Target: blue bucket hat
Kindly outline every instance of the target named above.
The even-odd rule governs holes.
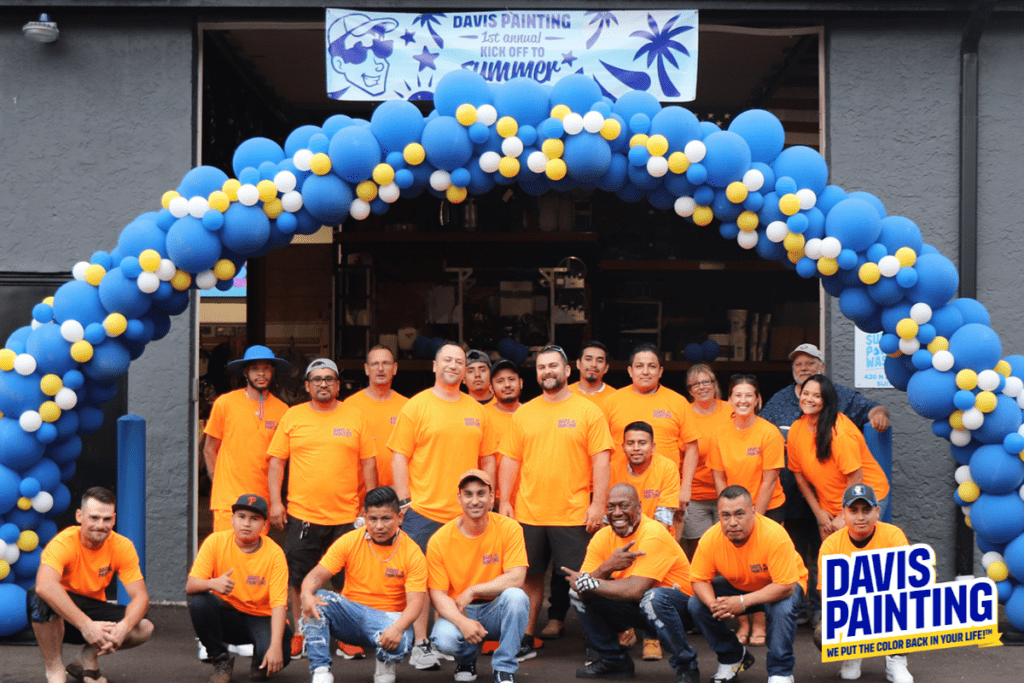
[[[265,346],[259,345],[255,345],[246,349],[242,359],[229,362],[226,366],[227,370],[238,375],[242,375],[244,368],[248,363],[256,361],[264,361],[270,363],[274,368],[275,372],[288,372],[291,368],[291,364],[286,360],[276,357],[273,351]]]

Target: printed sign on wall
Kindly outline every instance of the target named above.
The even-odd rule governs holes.
[[[855,388],[894,388],[886,377],[884,368],[885,354],[880,350],[879,345],[882,333],[866,333],[855,326]]]

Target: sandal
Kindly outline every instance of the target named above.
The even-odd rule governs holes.
[[[738,640],[740,644],[745,645],[748,643],[748,634],[737,634],[737,640]]]
[[[749,638],[749,644],[752,646],[764,646],[766,642],[766,634],[762,633],[758,634],[751,634]]]
[[[98,669],[84,669],[82,665],[76,661],[66,666],[66,673],[73,678],[80,681],[93,680],[97,681],[103,679],[102,675]]]

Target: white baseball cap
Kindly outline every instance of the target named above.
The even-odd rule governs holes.
[[[791,361],[797,354],[803,353],[811,356],[824,363],[824,357],[822,352],[815,345],[808,343],[804,343],[795,348],[788,356]]]

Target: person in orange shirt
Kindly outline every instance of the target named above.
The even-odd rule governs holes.
[[[489,418],[495,433],[495,441],[500,444],[501,440],[511,427],[513,416],[521,406],[520,397],[523,386],[523,382],[517,366],[509,360],[501,359],[494,364],[491,370],[491,382],[495,400],[487,405]],[[495,455],[496,461],[496,472],[500,467],[500,453]],[[500,501],[502,493],[499,489],[496,493],[496,500]],[[510,498],[514,494],[514,490],[509,493]]]
[[[413,645],[412,625],[426,603],[426,562],[420,549],[400,528],[402,515],[397,495],[391,487],[378,487],[366,493],[366,527],[350,531],[333,543],[324,556],[305,578],[302,585],[301,598],[312,683],[333,683],[329,639],[332,634],[341,641],[357,644],[376,651],[375,683],[395,683],[395,665],[409,653]],[[346,575],[345,587],[341,594],[317,589],[343,569]]]
[[[609,453],[613,445],[604,416],[593,403],[572,393],[567,386],[570,369],[565,353],[559,346],[547,346],[538,353],[536,364],[537,378],[543,394],[527,403],[514,415],[512,428],[504,438],[499,449],[502,456],[500,486],[502,490],[511,490],[518,474],[520,481],[514,507],[511,501],[501,501],[501,513],[522,523],[530,564],[527,572],[526,591],[530,598],[530,619],[519,656],[520,661],[536,656],[533,634],[543,599],[543,579],[550,561],[557,572],[561,566],[579,566],[585,554],[590,535],[601,526],[609,483]]]
[[[396,492],[405,511],[402,529],[425,551],[431,536],[446,523],[459,516],[461,509],[453,495],[460,475],[468,469],[480,468],[493,478],[496,468],[494,455],[499,447],[488,409],[459,390],[466,372],[466,354],[458,344],[446,343],[437,352],[433,365],[435,384],[411,398],[401,411],[387,446],[391,450]],[[441,666],[427,636],[429,607],[425,605],[423,613],[414,625],[416,643],[409,662],[420,670],[436,670]]]
[[[568,386],[572,392],[587,398],[603,409],[603,404],[616,390],[612,387],[604,383],[604,377],[609,368],[609,356],[607,348],[601,341],[593,340],[584,344],[577,362],[576,366],[580,373],[580,380]]]
[[[253,492],[265,498],[269,497],[268,478],[269,461],[266,451],[288,406],[269,391],[276,372],[287,372],[292,367],[288,361],[278,358],[265,346],[255,345],[246,349],[242,359],[229,362],[226,369],[245,378],[246,387],[219,396],[214,403],[204,431],[206,436],[203,453],[207,470],[212,479],[210,506],[213,516],[213,532],[226,531],[232,528],[232,505],[241,493]]]
[[[482,405],[488,405],[494,402],[495,398],[491,385],[492,369],[489,355],[479,350],[469,350],[466,355],[466,374],[464,380],[469,395]]]
[[[76,511],[77,526],[68,527],[54,537],[42,551],[34,589],[29,591],[28,604],[32,626],[43,658],[48,683],[62,683],[68,675],[79,680],[89,679],[105,683],[98,667],[98,657],[140,645],[150,639],[154,630],[152,622],[145,618],[149,601],[136,550],[130,540],[112,531],[116,517],[116,502],[113,492],[101,487],[92,487],[83,494],[80,509]],[[126,607],[106,602],[105,591],[117,574],[131,601]],[[62,659],[63,642],[83,645],[76,662],[64,666]]]
[[[368,488],[376,488],[375,444],[365,418],[357,408],[338,402],[339,376],[337,365],[329,359],[316,359],[306,369],[306,389],[312,401],[289,408],[269,446],[270,521],[276,529],[289,529],[284,549],[288,563],[289,577],[289,598],[293,623],[300,623],[299,589],[305,577],[332,543],[353,528],[361,506],[358,494],[358,472],[360,468]],[[285,463],[290,463],[287,514],[281,494]],[[291,652],[293,657],[301,656],[304,642],[300,633],[292,637]],[[335,577],[335,588],[341,588],[344,577]]]
[[[431,635],[435,647],[440,651],[454,656],[456,661],[455,682],[476,681],[477,644],[489,636],[500,640],[491,662],[495,683],[514,683],[519,664],[516,657],[525,633],[529,610],[529,599],[522,588],[526,574],[527,558],[522,528],[516,521],[492,512],[494,493],[490,474],[475,468],[466,472],[458,480],[458,500],[463,514],[443,526],[429,541],[427,555],[430,597],[438,616]]]
[[[393,486],[392,460],[390,452],[386,446],[396,423],[398,414],[409,399],[391,389],[398,365],[389,347],[379,345],[372,347],[363,366],[369,382],[366,388],[347,397],[344,403],[358,408],[364,415],[373,435],[376,453],[377,486]]]
[[[232,530],[211,533],[201,545],[186,582],[186,594],[192,597],[188,605],[193,627],[215,668],[209,683],[229,683],[235,658],[228,653],[227,643],[254,643],[249,680],[263,681],[290,663],[290,653],[282,644],[291,640],[292,629],[286,625],[287,599],[287,565],[283,551],[271,538],[260,536],[267,523],[268,503],[258,494],[242,494],[232,507]]]
[[[689,611],[719,660],[718,672],[710,679],[715,683],[736,679],[737,673],[752,666],[754,658],[727,625],[725,621],[751,611],[760,611],[766,614],[768,632],[767,683],[792,683],[795,658],[793,651],[797,616],[801,609],[807,585],[807,570],[788,535],[780,524],[756,512],[750,492],[742,486],[730,485],[721,492],[718,502],[720,521],[700,539],[691,567],[693,594],[689,602]]]
[[[732,422],[732,407],[725,401],[721,400],[721,390],[714,372],[707,364],[696,364],[689,369],[686,376],[686,384],[692,400],[690,407],[692,423],[699,434],[698,443],[698,460],[691,489],[691,500],[685,512],[679,535],[687,556],[691,559],[701,536],[717,522],[717,494],[713,474],[708,464],[708,457],[714,432]]]
[[[619,678],[633,676],[634,665],[625,646],[621,644],[618,633],[627,628],[654,631],[671,654],[670,664],[677,674],[676,683],[699,683],[697,653],[687,640],[685,623],[689,621],[687,606],[689,597],[692,593],[689,562],[681,548],[663,525],[643,514],[637,489],[626,483],[617,483],[611,489],[606,509],[609,525],[596,533],[588,546],[586,557],[578,572],[564,567],[579,596],[575,604],[589,642],[600,657],[575,672],[577,678]]]

